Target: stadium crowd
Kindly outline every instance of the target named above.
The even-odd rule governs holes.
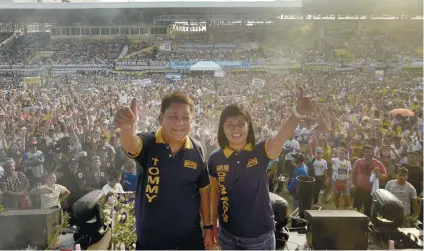
[[[196,117],[191,136],[200,142],[208,156],[218,147],[217,136],[219,116],[225,105],[234,102],[243,102],[253,119],[257,142],[274,135],[283,121],[289,117],[298,87],[304,86],[308,94],[319,102],[319,107],[313,115],[301,121],[292,139],[286,142],[280,158],[276,159],[288,176],[295,178],[299,171],[291,165],[292,161],[305,163],[317,180],[315,203],[327,200],[326,189],[336,196],[342,195],[346,202],[340,207],[338,198],[334,200],[337,208],[364,208],[364,213],[369,214],[373,185],[369,179],[372,174],[386,178],[378,185],[392,192],[405,204],[405,214],[418,214],[417,197],[422,196],[423,168],[422,75],[402,69],[385,70],[384,79],[376,79],[375,71],[322,71],[306,67],[283,74],[275,74],[266,70],[241,72],[227,71],[225,77],[219,79],[205,75],[183,74],[180,80],[170,81],[161,73],[121,75],[108,72],[101,73],[43,74],[41,86],[22,86],[23,77],[3,72],[0,84],[0,183],[2,204],[7,209],[44,208],[61,207],[72,213],[71,205],[83,195],[95,189],[101,189],[110,194],[126,190],[135,190],[134,184],[123,183],[124,176],[136,176],[136,163],[127,157],[121,148],[119,134],[113,123],[114,114],[121,105],[128,105],[132,96],[139,99],[138,130],[146,132],[154,131],[158,126],[160,100],[166,94],[178,90],[189,94],[196,104]],[[34,35],[29,42],[20,41],[29,38],[21,37],[2,48],[0,58],[5,64],[39,64],[56,63],[67,64],[108,63],[116,61],[121,50],[128,43],[125,39],[102,42],[71,40],[55,41],[44,35]],[[340,40],[317,40],[313,42],[305,40],[301,43],[291,42],[279,55],[269,50],[225,52],[197,51],[148,52],[136,55],[136,60],[170,61],[175,60],[264,60],[277,59],[282,61],[325,62],[344,59],[334,54],[334,47],[340,48]],[[343,47],[357,57],[357,61],[376,62],[406,61],[414,57],[409,52],[415,45],[402,46],[390,41],[383,43],[372,41],[344,40]],[[40,51],[55,51],[52,57],[41,59],[36,54]],[[130,49],[130,54],[144,49],[146,45],[137,45]],[[365,161],[373,160],[373,167],[364,172]],[[149,79],[149,84],[140,85],[132,80]],[[408,111],[390,112],[399,108]],[[298,159],[300,151],[305,158]]]

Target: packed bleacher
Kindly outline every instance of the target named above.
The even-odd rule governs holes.
[[[42,60],[46,63],[69,64],[100,64],[114,61],[119,55],[123,47],[123,43],[119,40],[105,41],[88,41],[73,39],[69,40],[51,40],[49,34],[43,33],[31,33],[33,34],[18,37],[4,47],[8,47],[2,50],[2,58],[3,62],[7,62],[12,65],[19,64],[36,64]],[[47,52],[48,56],[40,55],[44,52]]]

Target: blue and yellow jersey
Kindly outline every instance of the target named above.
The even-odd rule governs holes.
[[[187,136],[182,150],[173,156],[169,146],[163,139],[161,128],[156,132],[138,134],[142,142],[139,152],[135,156],[128,155],[133,158],[140,164],[141,168],[138,172],[135,207],[136,223],[138,243],[142,246],[148,246],[157,249],[174,249],[191,234],[196,227],[200,227],[200,190],[207,188],[210,183],[207,167],[204,160],[203,151],[199,144]]]
[[[208,166],[211,179],[216,179],[219,186],[219,195],[220,197],[218,209],[220,227],[233,234],[239,237],[257,237],[274,230],[273,213],[270,203],[268,188],[268,180],[266,171],[268,164],[271,160],[266,152],[265,145],[265,141],[254,146],[248,143],[242,152],[233,152],[230,148],[219,149],[212,153],[208,162]]]

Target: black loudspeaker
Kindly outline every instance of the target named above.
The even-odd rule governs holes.
[[[82,249],[84,250],[93,244],[98,242],[103,236],[100,230],[103,229],[104,223],[103,215],[101,211],[101,205],[105,203],[105,196],[101,190],[95,190],[85,195],[73,204],[73,209],[75,218],[77,225],[77,229],[74,234],[74,238],[75,242],[80,244]]]
[[[368,227],[369,221],[367,216],[354,210],[308,210],[304,212],[307,222],[307,234],[308,246],[315,250],[366,250],[368,247]]]
[[[287,201],[280,196],[276,194],[269,192],[270,200],[272,208],[274,212],[275,230],[276,244],[276,248],[279,249],[284,248],[287,240],[288,240],[289,234],[288,229],[285,227],[287,223],[288,219],[288,205]]]
[[[377,189],[373,194],[373,202],[371,210],[371,221],[375,227],[380,227],[389,228],[395,231],[402,226],[404,218],[404,207],[401,201],[394,195],[388,191],[384,189]],[[377,217],[379,214],[380,218]]]
[[[46,249],[54,240],[54,238],[60,235],[62,220],[62,216],[61,209],[35,209],[33,210],[13,210],[0,213],[0,250],[9,249],[9,250],[16,249],[20,250],[28,248],[30,246],[35,249],[42,250]]]
[[[93,217],[102,227],[103,223],[99,206],[105,203],[105,194],[100,190],[95,190],[87,194],[82,197],[73,204],[73,209],[75,218],[78,226],[82,227],[86,225],[88,221],[92,221]]]
[[[272,208],[274,212],[274,220],[276,223],[276,228],[277,228],[281,229],[282,227],[286,226],[288,219],[288,205],[287,201],[280,196],[276,194],[269,192],[270,200]]]

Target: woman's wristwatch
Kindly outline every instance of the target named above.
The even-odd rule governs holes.
[[[206,225],[202,227],[204,228],[202,229],[207,230],[212,230],[213,229],[213,225]]]
[[[302,119],[306,117],[305,115],[301,115],[297,110],[297,105],[296,103],[293,107],[292,111],[293,115],[299,119]]]

